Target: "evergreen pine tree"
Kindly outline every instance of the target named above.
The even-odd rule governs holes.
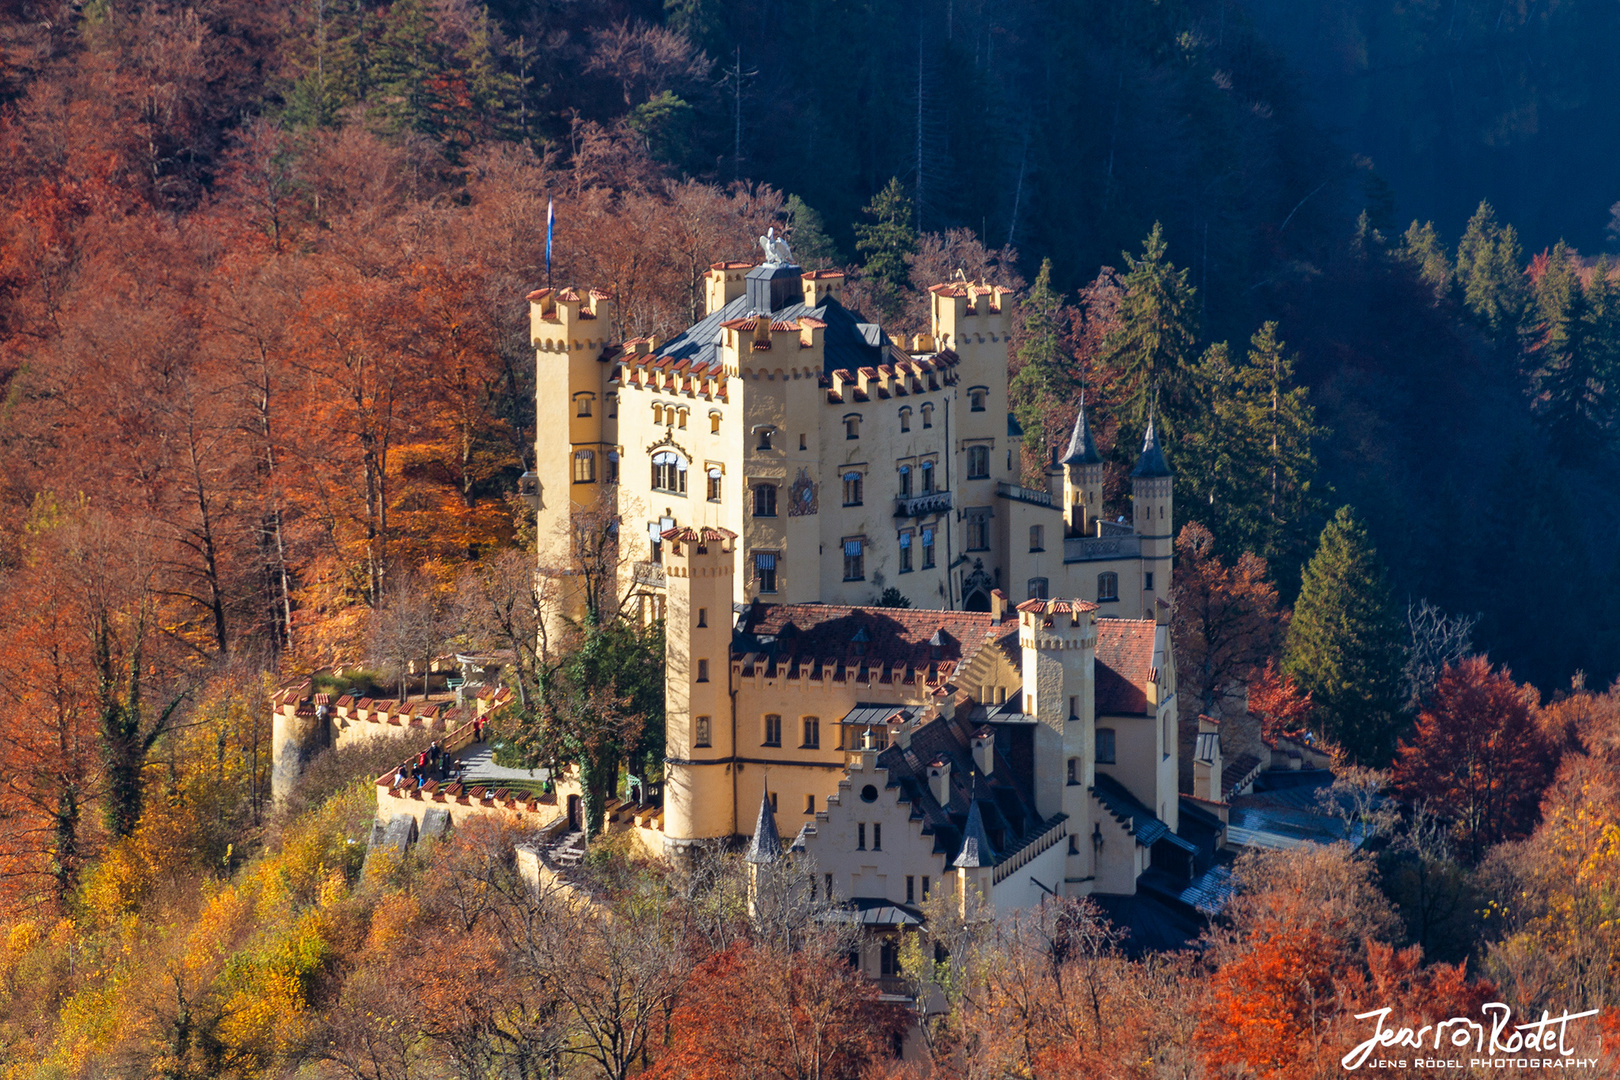
[[[1453,266],[1449,256],[1441,245],[1437,232],[1432,222],[1426,222],[1421,225],[1414,221],[1406,231],[1396,252],[1397,257],[1411,268],[1416,275],[1433,289],[1437,298],[1445,296],[1450,290],[1454,274]]]
[[[1293,359],[1277,336],[1275,323],[1268,322],[1252,336],[1247,355],[1234,366],[1225,342],[1209,347],[1194,371],[1195,398],[1205,406],[1191,415],[1183,426],[1177,484],[1185,494],[1189,514],[1209,527],[1223,552],[1254,551],[1287,575],[1301,564],[1322,509],[1317,489],[1317,463],[1312,442],[1322,437],[1306,388],[1293,385]]]
[[[1051,279],[1052,264],[1049,258],[1043,260],[1035,282],[1023,305],[1023,339],[1017,350],[1017,356],[1022,366],[1008,387],[1016,417],[1025,434],[1025,446],[1042,463],[1049,461],[1047,425],[1078,390],[1072,373],[1068,368],[1062,333],[1063,295],[1052,288]]]
[[[909,278],[908,257],[916,253],[917,236],[912,224],[912,205],[898,179],[893,177],[888,184],[865,208],[864,213],[873,220],[871,224],[856,224],[855,229],[857,250],[865,254],[864,274],[873,283],[884,317],[892,317],[898,313]]]
[[[1313,490],[1318,464],[1311,444],[1324,433],[1316,424],[1307,388],[1293,385],[1294,361],[1276,335],[1277,323],[1268,321],[1252,337],[1246,363],[1237,375],[1242,425],[1250,434],[1248,441],[1258,453],[1253,460],[1258,473],[1258,512],[1251,515],[1260,533],[1253,548],[1279,568],[1298,566],[1308,542],[1310,522],[1318,520],[1319,502]]]
[[[1526,306],[1527,294],[1522,252],[1514,228],[1499,226],[1490,203],[1482,201],[1469,223],[1459,244],[1456,266],[1456,281],[1465,307],[1499,344],[1506,344],[1515,333]]]
[[[1169,261],[1161,227],[1157,222],[1145,241],[1140,259],[1123,252],[1128,269],[1122,281],[1124,292],[1117,314],[1118,326],[1104,338],[1098,362],[1124,383],[1122,419],[1128,430],[1144,430],[1156,392],[1159,405],[1157,429],[1161,439],[1174,445],[1179,424],[1190,406],[1190,376],[1197,336],[1193,302],[1196,290],[1188,283],[1188,270],[1179,270]],[[1134,451],[1130,439],[1120,439],[1118,445]]]
[[[1364,526],[1349,506],[1342,507],[1322,532],[1318,549],[1302,573],[1302,585],[1287,635],[1283,670],[1313,697],[1315,720],[1322,732],[1364,764],[1380,764],[1390,759],[1400,724],[1401,680],[1405,656],[1403,623],[1391,604],[1384,567]]]
[[[1559,453],[1567,459],[1580,459],[1605,445],[1612,420],[1603,342],[1594,339],[1593,332],[1613,318],[1606,310],[1592,311],[1576,265],[1566,245],[1560,241],[1546,257],[1532,296],[1526,360],[1537,416],[1553,435]],[[1609,307],[1608,287],[1605,283],[1598,298],[1601,308]]]
[[[786,200],[787,226],[793,254],[799,265],[808,270],[827,269],[839,263],[840,257],[836,245],[826,231],[822,216],[798,196],[790,194]]]

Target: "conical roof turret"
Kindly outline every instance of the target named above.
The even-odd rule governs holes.
[[[961,868],[993,867],[998,859],[984,825],[979,798],[975,797],[971,801],[965,825],[962,845],[959,853],[952,865]]]
[[[1173,475],[1164,455],[1155,431],[1155,423],[1153,415],[1150,411],[1142,452],[1131,474],[1132,478],[1150,478],[1169,477]]]
[[[767,791],[762,793],[762,799],[756,826],[745,858],[747,862],[758,864],[770,864],[783,858],[784,852]]]
[[[1082,391],[1080,405],[1066,453],[1060,463],[1064,465],[1100,464],[1102,460],[1097,450],[1086,413],[1084,392]]]

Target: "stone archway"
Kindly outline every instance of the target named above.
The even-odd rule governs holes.
[[[994,581],[980,564],[964,578],[962,586],[963,610],[970,612],[989,612],[991,608],[990,594],[994,586]]]

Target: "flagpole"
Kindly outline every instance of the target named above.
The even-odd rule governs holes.
[[[552,288],[552,258],[554,223],[555,219],[554,208],[554,200],[548,198],[547,230],[546,237],[546,270],[547,278],[546,283],[548,290]]]

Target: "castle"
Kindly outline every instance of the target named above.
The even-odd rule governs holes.
[[[1225,839],[1218,727],[1202,720],[1192,794],[1177,792],[1178,707],[1167,617],[1173,520],[1170,470],[1150,424],[1132,477],[1132,522],[1102,519],[1103,467],[1083,408],[1042,489],[1019,485],[1021,431],[1008,408],[1007,363],[1014,300],[1007,288],[959,282],[931,289],[931,332],[904,343],[841,304],[842,274],[794,267],[778,242],[763,265],[719,263],[706,276],[707,317],[667,342],[644,338],[615,345],[607,339],[611,296],[545,288],[529,295],[539,388],[535,496],[541,571],[566,579],[578,515],[602,510],[618,519],[623,592],[666,626],[666,727],[660,849],[669,855],[751,834],[755,862],[790,848],[812,860],[827,896],[873,910],[915,905],[937,888],[977,892],[998,909],[1026,907],[1049,895],[1133,896],[1142,884],[1174,899],[1197,890]],[[877,606],[891,588],[914,606]]]
[[[607,337],[612,299],[603,292],[541,289],[529,296],[537,369],[537,442],[533,487],[542,569],[570,565],[573,523],[578,512],[596,507],[617,515],[625,589],[653,616],[667,604],[664,534],[674,527],[725,529],[737,535],[739,562],[731,581],[733,602],[870,604],[891,588],[920,608],[988,612],[993,589],[1019,599],[1059,596],[1086,600],[1112,618],[1149,618],[1169,592],[1172,549],[1171,477],[1150,426],[1132,482],[1132,522],[1102,519],[1103,466],[1082,409],[1066,452],[1039,489],[1019,485],[1022,433],[1008,407],[1007,355],[1014,301],[1009,289],[960,282],[931,289],[931,331],[905,345],[839,302],[843,275],[771,262],[717,264],[706,275],[707,317],[666,343],[645,337],[614,346]]]

